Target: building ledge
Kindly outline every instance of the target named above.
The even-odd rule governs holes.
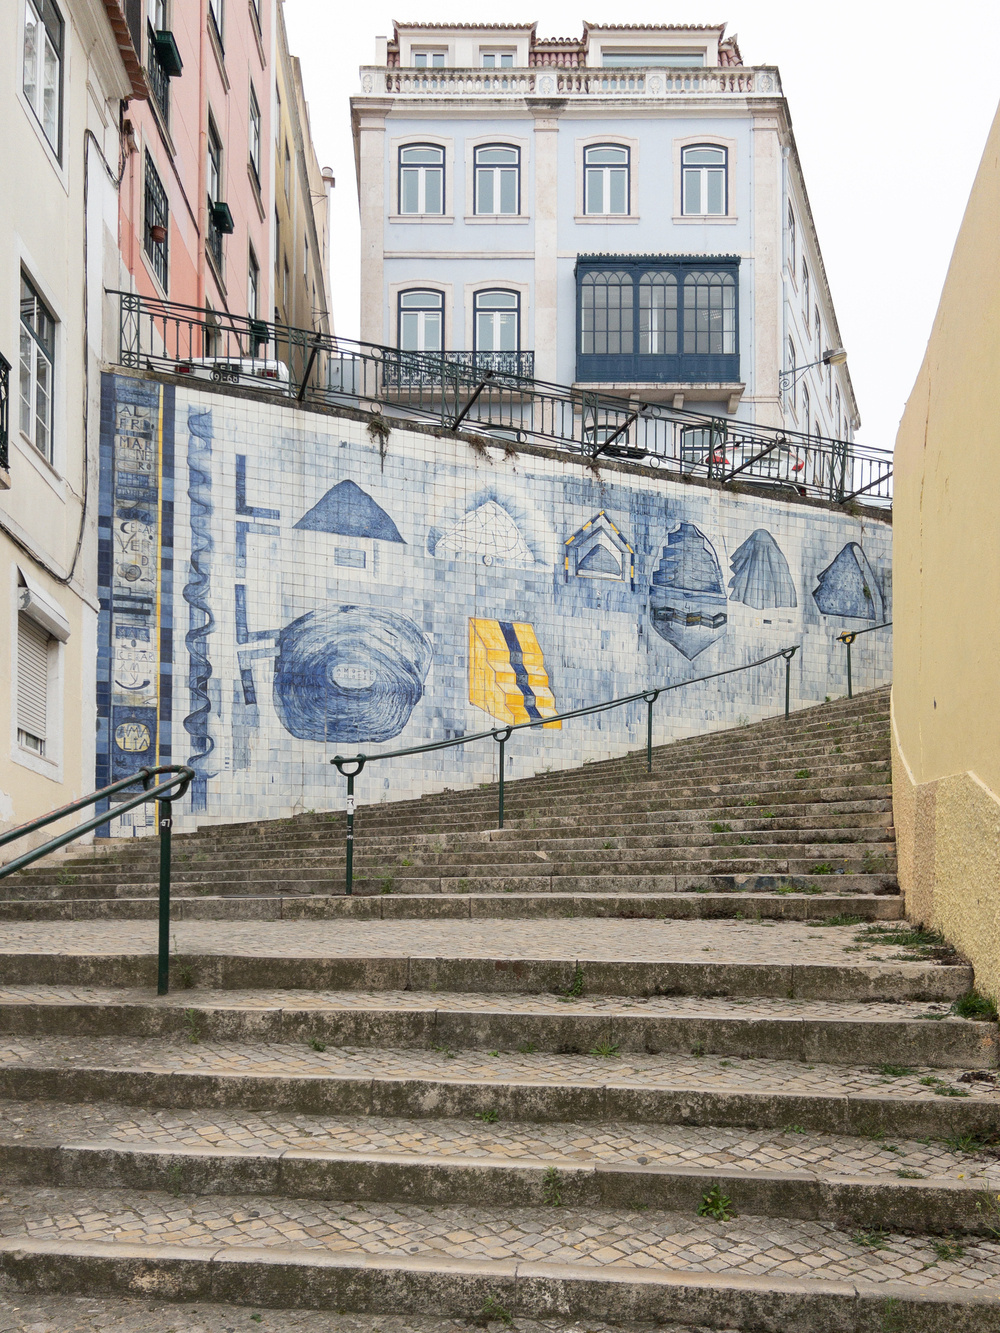
[[[572,385],[573,390],[590,393],[597,392],[649,402],[669,402],[677,410],[683,409],[686,403],[726,401],[728,414],[734,414],[746,390],[746,383],[730,382],[647,383],[633,382],[577,382]]]

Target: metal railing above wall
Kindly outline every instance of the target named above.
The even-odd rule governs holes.
[[[790,683],[791,661],[801,645],[794,645],[777,651],[754,661],[699,677],[653,688],[534,721],[504,725],[486,731],[374,755],[335,756],[330,762],[347,780],[347,815],[345,893],[350,896],[353,892],[354,818],[355,810],[354,781],[368,763],[428,753],[490,739],[499,745],[498,828],[504,828],[505,772],[505,745],[515,732],[560,724],[564,721],[608,711],[641,701],[647,705],[646,746],[647,773],[652,773],[653,751],[653,707],[660,695],[692,684],[704,682],[751,669],[783,657],[785,664],[784,697],[784,717],[790,714]]]
[[[386,420],[432,423],[447,431],[466,431],[504,441],[532,443],[563,449],[590,459],[608,457],[630,460],[681,475],[761,488],[771,494],[808,496],[843,503],[859,497],[882,507],[892,504],[892,453],[854,443],[675,408],[667,402],[649,402],[545,382],[524,374],[531,353],[414,352],[120,292],[119,363],[124,367],[156,370],[254,387],[291,400],[328,406],[347,405],[380,412]]]

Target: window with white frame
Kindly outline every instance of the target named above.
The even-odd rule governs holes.
[[[803,310],[805,317],[805,333],[808,338],[809,332],[808,321],[810,306],[810,280],[807,262],[803,257],[801,274],[802,290],[802,298]]]
[[[491,290],[476,292],[474,299],[474,351],[520,351],[520,298],[518,293],[510,290]]]
[[[615,145],[594,145],[584,149],[584,211],[586,215],[628,215],[630,206],[630,151],[627,147]]]
[[[431,290],[410,290],[399,293],[398,328],[398,343],[401,350],[437,352],[443,349],[444,302],[443,293]]]
[[[630,67],[634,68],[653,67],[681,68],[700,67],[705,65],[706,53],[703,48],[688,50],[602,50],[602,66],[607,67]]]
[[[444,67],[447,53],[445,50],[415,50],[411,52],[414,68],[439,68]]]
[[[787,222],[788,246],[788,267],[793,276],[796,272],[797,262],[797,255],[796,251],[797,243],[795,213],[789,203]]]
[[[808,436],[811,432],[811,405],[809,392],[807,386],[803,384],[801,397],[802,405],[801,423],[803,432]]]
[[[16,725],[18,745],[40,756],[45,756],[48,742],[50,705],[49,694],[49,660],[52,637],[41,625],[24,611],[17,613],[17,660]]]
[[[291,159],[287,138],[284,145],[284,164],[283,179],[284,191],[286,199],[290,201],[291,197]]]
[[[695,145],[682,148],[682,215],[725,216],[728,209],[728,153],[725,148],[711,145]]]
[[[208,0],[208,6],[216,36],[222,46],[224,11],[224,0]]]
[[[835,386],[834,393],[834,406],[836,430],[836,437],[841,439],[842,423],[842,411],[841,398],[839,386]]]
[[[442,215],[444,211],[445,190],[444,167],[444,149],[431,145],[408,145],[400,149],[399,160],[399,214],[404,215]]]
[[[258,190],[260,189],[261,166],[261,113],[259,103],[254,89],[251,84],[249,92],[249,161]]]
[[[491,69],[498,68],[512,68],[514,64],[514,50],[482,50],[481,55],[481,64],[483,68]]]
[[[168,19],[168,0],[150,0],[150,21],[155,31],[168,31],[170,26]]]
[[[478,215],[515,216],[520,212],[519,201],[520,153],[517,147],[502,145],[484,145],[476,148],[474,161],[475,185],[474,211]]]
[[[55,320],[26,275],[22,271],[20,293],[20,361],[19,372],[20,428],[22,433],[47,461],[52,462],[52,423],[55,345]]]
[[[22,83],[23,92],[56,155],[61,156],[62,95],[64,22],[53,0],[25,0]]]

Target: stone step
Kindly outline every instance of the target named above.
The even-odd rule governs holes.
[[[926,1333],[962,1328],[963,1333],[994,1333],[998,1327],[998,1244],[975,1237],[945,1268],[929,1238],[890,1233],[872,1245],[831,1223],[763,1218],[747,1213],[722,1224],[681,1211],[587,1209],[546,1206],[493,1210],[487,1206],[391,1205],[330,1200],[276,1200],[252,1195],[211,1197],[135,1191],[13,1188],[1,1210],[5,1235],[0,1244],[0,1273],[14,1288],[182,1294],[189,1301],[230,1301],[235,1305],[353,1311],[373,1315],[425,1314],[504,1323],[554,1313],[578,1319],[678,1321],[717,1328],[798,1329],[836,1333],[884,1327],[886,1314]]]
[[[385,921],[177,922],[170,931],[175,984],[184,978],[207,988],[404,989],[505,993],[585,991],[588,995],[694,994],[829,1000],[909,1000],[952,1001],[972,988],[972,968],[952,956],[928,960],[917,950],[902,951],[874,928],[744,920],[549,920],[470,920]],[[0,964],[6,984],[144,986],[155,976],[156,933],[154,924],[98,921],[8,924],[0,935]]]
[[[211,1159],[215,1187],[230,1193],[263,1186],[263,1173],[271,1173],[267,1193],[293,1192],[281,1188],[280,1163],[290,1157],[342,1163],[341,1188],[350,1198],[369,1197],[373,1184],[362,1177],[372,1163],[405,1167],[426,1161],[478,1171],[509,1165],[580,1172],[578,1181],[605,1171],[630,1172],[641,1182],[648,1175],[742,1173],[761,1180],[776,1172],[789,1174],[804,1185],[797,1206],[816,1205],[819,1196],[807,1184],[866,1180],[886,1206],[896,1191],[913,1189],[917,1201],[942,1186],[961,1204],[967,1190],[980,1197],[1000,1174],[1000,1147],[923,1139],[856,1137],[806,1132],[801,1126],[766,1130],[688,1127],[684,1125],[559,1123],[291,1115],[220,1110],[145,1110],[108,1103],[89,1105],[85,1117],[72,1103],[8,1101],[0,1104],[0,1161],[7,1184],[84,1185],[92,1183],[76,1174],[103,1154],[161,1154],[169,1171],[178,1157],[185,1163],[184,1186],[190,1192],[207,1192],[208,1183],[198,1159]],[[396,1175],[397,1198],[444,1201],[432,1177],[424,1176],[421,1194],[405,1176]],[[943,1207],[933,1218],[923,1210],[919,1230],[952,1229],[956,1215]],[[883,1212],[852,1213],[857,1224],[883,1224]],[[301,1173],[295,1191],[300,1197],[315,1192],[315,1182]],[[346,1172],[353,1159],[365,1164],[346,1187]],[[137,1180],[118,1174],[110,1185],[139,1187]],[[170,1179],[150,1177],[147,1188],[171,1187]],[[985,1218],[965,1217],[965,1229],[977,1230]],[[256,1160],[251,1183],[247,1167],[248,1155]],[[865,1208],[864,1198],[855,1197],[851,1208]],[[73,1158],[77,1148],[89,1151],[87,1158]]]
[[[961,1081],[968,1071],[958,1067],[902,1075],[887,1082],[877,1069],[761,1058],[723,1059],[635,1053],[606,1058],[545,1053],[491,1054],[484,1051],[344,1048],[319,1052],[303,1044],[197,1043],[152,1039],[25,1037],[5,1039],[0,1067],[0,1098],[85,1103],[112,1101],[142,1108],[237,1109],[242,1112],[434,1118],[472,1118],[540,1122],[634,1122],[724,1128],[781,1129],[791,1126],[826,1134],[945,1139],[969,1135],[988,1140],[997,1135],[1000,1090],[991,1083]]]
[[[246,1195],[256,1199],[308,1200],[508,1208],[614,1209],[629,1212],[640,1207],[696,1215],[702,1200],[714,1187],[722,1190],[736,1215],[828,1222],[842,1229],[854,1227],[931,1235],[992,1237],[993,1216],[982,1209],[983,1194],[1000,1188],[1000,1161],[974,1179],[933,1178],[905,1168],[852,1174],[827,1170],[782,1168],[759,1162],[743,1166],[651,1163],[646,1155],[628,1162],[582,1161],[563,1152],[541,1158],[487,1150],[479,1158],[413,1151],[334,1151],[309,1143],[305,1148],[189,1147],[177,1140],[151,1143],[91,1138],[83,1143],[0,1142],[5,1187],[30,1186],[61,1197],[64,1190],[168,1192],[174,1196]]]
[[[953,1017],[945,1004],[920,1002],[868,1003],[766,999],[696,998],[684,995],[638,999],[627,996],[440,993],[390,989],[383,991],[180,989],[163,998],[144,990],[91,986],[4,985],[0,989],[0,1036],[171,1037],[196,1045],[206,1042],[321,1043],[326,1046],[449,1049],[532,1050],[582,1054],[606,1049],[617,1054],[636,1053],[761,1058],[816,1062],[945,1068],[960,1064],[969,1070],[995,1070],[1000,1054],[996,1024]]]
[[[720,874],[717,862],[710,873],[632,876],[624,875],[552,876],[539,860],[531,876],[467,877],[404,877],[394,873],[353,882],[355,896],[497,895],[504,893],[512,895],[571,894],[625,896],[637,894],[773,892],[780,895],[798,893],[896,894],[898,890],[895,874],[860,874],[806,875],[757,871]],[[343,879],[340,875],[317,880],[286,877],[252,884],[217,882],[186,886],[186,893],[200,897],[262,897],[266,896],[329,897],[337,890],[343,891]],[[132,899],[144,893],[151,896],[159,891],[156,879],[132,883],[66,886],[44,890],[49,901],[70,902],[108,896]],[[37,891],[27,884],[0,900],[0,919],[15,919],[1,915]]]
[[[899,920],[903,915],[903,898],[897,894],[797,893],[791,890],[777,894],[755,893],[577,894],[513,894],[343,895],[221,896],[188,898],[174,895],[171,901],[171,920],[283,920],[359,918],[365,919],[476,918],[614,917],[640,919],[729,918],[760,917],[793,920],[850,916],[860,921]],[[77,898],[61,901],[29,899],[0,902],[0,921],[139,920],[157,918],[158,898],[152,894],[141,898]]]

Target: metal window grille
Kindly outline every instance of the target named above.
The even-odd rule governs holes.
[[[162,287],[166,290],[168,282],[168,248],[169,212],[166,194],[147,148],[145,155],[144,216],[144,249],[152,265],[154,272]],[[158,239],[154,228],[163,230],[163,239]]]
[[[170,78],[164,66],[158,51],[153,27],[150,23],[147,27],[147,46],[148,50],[147,73],[150,87],[158,109],[165,123],[169,123],[170,99]]]
[[[47,736],[48,693],[48,658],[50,637],[40,625],[24,612],[19,612],[17,626],[17,726],[19,743],[39,754],[44,753]]]

